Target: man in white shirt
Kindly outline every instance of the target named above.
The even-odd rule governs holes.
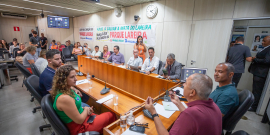
[[[84,42],[83,51],[87,56],[91,55],[91,49],[89,48],[87,43],[85,43]]]
[[[135,66],[139,68],[140,69],[142,65],[143,62],[141,57],[138,57],[138,50],[136,49],[134,49],[133,52],[134,57],[131,57],[127,63],[129,66]]]
[[[99,46],[95,46],[95,51],[92,52],[90,56],[90,57],[95,58],[97,58],[101,56],[101,52],[99,50]]]
[[[154,55],[155,51],[154,53],[154,49],[155,48],[152,47],[148,48],[149,56],[149,58],[146,58],[142,66],[142,69],[141,70],[146,72],[147,75],[152,74],[150,73],[154,73],[158,74],[159,60],[159,58],[155,56]]]

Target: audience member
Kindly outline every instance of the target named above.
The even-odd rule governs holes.
[[[133,55],[135,56],[130,57],[129,61],[126,63],[130,66],[135,66],[139,68],[140,69],[142,65],[143,61],[141,57],[138,56],[138,51],[139,50],[135,49],[133,51]],[[130,67],[131,69],[133,68],[131,67]]]
[[[77,42],[78,48],[82,50],[83,52],[83,48],[80,43],[80,42]]]
[[[16,42],[19,47],[19,44],[17,40],[17,38],[13,38],[13,41],[9,43],[9,47],[15,44],[12,42],[16,41]]]
[[[233,64],[233,65],[235,69],[234,75],[232,80],[235,84],[236,89],[237,87],[242,75],[243,72],[244,74],[245,68],[245,61],[251,62],[252,60],[251,54],[250,52],[250,48],[247,46],[243,45],[244,43],[244,38],[242,37],[237,37],[235,41],[235,42],[234,46],[230,47],[227,54],[227,62]]]
[[[83,53],[85,53],[88,57],[91,53],[91,49],[89,48],[87,43],[84,43],[83,49]]]
[[[15,48],[19,48],[19,43],[18,43],[16,38],[14,38],[12,44],[10,44],[9,53],[12,54],[13,54],[14,47]]]
[[[147,47],[146,46],[143,42],[143,37],[142,36],[138,36],[137,39],[137,43],[134,44],[134,49],[137,49],[139,52],[139,57],[143,58],[143,63],[146,57],[145,56],[146,50],[147,52]]]
[[[216,66],[214,77],[215,81],[219,83],[219,84],[216,88],[210,95],[209,97],[216,103],[219,108],[221,112],[225,119],[239,104],[239,99],[237,91],[235,87],[235,85],[232,81],[232,79],[234,75],[234,67],[232,64],[228,63],[221,63]]]
[[[25,46],[25,44],[21,43],[19,47],[19,51],[17,51],[17,56],[24,56],[27,52]]]
[[[253,111],[255,112],[258,106],[261,96],[264,86],[266,81],[270,66],[270,36],[265,36],[262,41],[262,45],[264,48],[256,54],[256,56],[252,58],[252,63],[250,66],[249,70],[253,75],[253,88],[252,92],[255,98],[254,102],[249,111]]]
[[[154,48],[152,47],[151,46],[148,50],[149,54],[149,58],[146,58],[142,66],[142,71],[145,71],[147,75],[148,75],[152,73],[158,74],[159,62],[159,58],[155,56],[154,55],[155,51],[154,53]]]
[[[55,40],[52,40],[51,44],[51,48],[49,49],[58,49],[58,45],[57,47],[56,42]]]
[[[114,52],[108,59],[108,61],[118,64],[124,65],[125,62],[124,55],[119,52],[119,48],[120,50],[119,46],[115,45],[117,46],[114,46]]]
[[[75,45],[73,49],[72,54],[73,54],[75,59],[77,60],[77,56],[80,55],[82,55],[83,51],[82,53],[82,50],[78,48],[78,44],[76,42]]]
[[[33,35],[34,29],[31,29],[31,33],[29,35],[29,40],[32,36],[33,38]]]
[[[32,46],[34,46],[38,49],[36,49],[36,54],[35,54],[37,58],[40,54],[41,50],[41,44],[42,44],[41,40],[39,36],[37,36],[37,32],[35,31],[33,31],[33,37],[30,38],[30,42],[28,43]]]
[[[145,103],[145,107],[152,115],[158,135],[180,135],[178,134],[187,135],[220,135],[222,132],[222,116],[220,111],[218,107],[209,96],[212,90],[213,83],[211,78],[206,75],[196,73],[192,75],[187,78],[186,83],[184,83],[184,96],[188,102],[187,104],[188,108],[184,107],[183,103],[181,103],[177,95],[171,93],[171,100],[177,107],[181,113],[176,120],[173,125],[169,132],[163,125],[161,120],[158,115],[153,104],[153,99],[150,97],[148,97]]]
[[[230,47],[234,46],[235,45],[235,41],[231,41],[230,43]]]
[[[77,81],[75,69],[70,65],[66,65],[61,67],[56,71],[55,76],[53,80],[52,95],[54,102],[53,107],[56,113],[62,121],[63,122],[65,123],[69,130],[71,135],[76,135],[80,133],[83,133],[87,131],[96,131],[100,133],[101,135],[103,132],[103,128],[110,124],[116,120],[116,117],[114,113],[110,112],[106,112],[99,115],[95,114],[94,114],[93,107],[85,107],[83,108],[81,104],[81,99],[79,95],[74,92],[71,88],[72,86],[76,86],[76,81]],[[93,123],[88,123],[87,121],[91,115],[97,115],[95,119]]]
[[[65,45],[66,47],[70,46],[69,42],[67,41],[66,40]]]
[[[41,41],[42,45],[41,43],[41,49],[47,50],[47,45],[48,41],[46,37],[44,37],[44,33],[41,33],[41,39],[40,37]]]
[[[163,75],[164,78],[173,80],[178,79],[180,79],[181,70],[182,68],[182,64],[176,61],[175,59],[175,55],[173,53],[169,53],[167,56],[166,62],[163,62],[161,69],[160,67],[159,75]],[[165,75],[163,71],[167,72]]]
[[[73,43],[72,45],[70,40],[68,40],[69,44],[69,46],[74,46]]]
[[[35,65],[40,73],[40,74],[44,71],[48,64],[48,61],[46,59],[46,54],[47,50],[42,50],[38,59],[36,60]]]
[[[91,58],[97,58],[101,57],[101,52],[99,50],[99,46],[95,46],[95,49],[90,55]]]
[[[36,62],[37,58],[35,54],[36,52],[36,47],[32,46],[28,46],[26,49],[27,53],[23,56],[23,66],[27,68],[30,72],[32,75],[32,71],[30,65],[30,64],[34,64]]]
[[[106,61],[110,56],[111,55],[109,50],[108,48],[108,45],[104,45],[103,50],[103,57]]]
[[[1,40],[4,47],[5,47],[8,51],[10,47],[8,43],[3,39]]]
[[[65,48],[65,45],[62,45],[58,40],[57,44],[57,48],[61,53],[62,51],[62,49]]]

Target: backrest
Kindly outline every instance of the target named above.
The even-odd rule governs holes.
[[[4,51],[8,51],[4,48],[0,48],[0,55],[3,59],[4,55],[3,57]]]
[[[112,51],[110,51],[110,55],[111,55],[115,52]]]
[[[42,97],[42,96],[39,89],[39,77],[35,75],[32,75],[28,77],[25,81],[25,83],[24,81],[26,87],[35,99],[40,103],[41,103]]]
[[[244,90],[240,92],[238,96],[239,96],[239,106],[230,114],[223,120],[223,124],[222,125],[224,130],[230,131],[234,131],[233,130],[238,122],[247,111],[253,103],[254,101],[254,97],[252,93],[248,90]]]
[[[40,77],[40,72],[37,68],[35,64],[30,64],[31,69],[33,74],[39,77]]]
[[[242,130],[238,130],[240,131],[237,131],[230,135],[250,135],[248,133]]]
[[[70,48],[63,48],[62,50],[62,54],[64,58],[71,58],[71,54],[72,55],[69,49]]]
[[[103,52],[101,52],[101,56],[99,57],[103,58]]]
[[[57,135],[68,135],[70,134],[68,129],[62,121],[61,121],[53,108],[53,102],[54,102],[50,94],[46,94],[48,95],[44,96],[41,102],[41,106],[42,110],[46,117],[49,122],[54,130],[54,133],[55,131]]]
[[[159,61],[158,74],[162,66],[163,62],[161,61]]]
[[[15,62],[15,66],[21,71],[26,78],[27,78],[32,75],[29,70],[26,69],[21,63],[17,62]]]
[[[69,48],[71,55],[74,47],[72,46],[71,46],[66,47]]]
[[[16,58],[17,54],[17,51],[19,51],[19,48],[15,48],[13,49],[13,53],[12,57],[15,58]]]

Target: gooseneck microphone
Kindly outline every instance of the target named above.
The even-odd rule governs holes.
[[[79,72],[76,74],[79,76],[83,76],[83,74],[84,73],[80,72],[80,67],[82,67],[82,64],[79,68]]]
[[[110,90],[110,88],[107,88],[106,85],[106,81],[105,81],[101,79],[98,80],[100,80],[104,82],[105,82],[105,86],[100,92],[102,95],[108,93]],[[95,78],[94,74],[93,76],[92,74],[92,78]]]

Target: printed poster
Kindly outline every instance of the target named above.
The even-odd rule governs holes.
[[[258,33],[254,34],[253,42],[251,48],[250,48],[252,53],[256,53],[260,51],[265,47],[262,46],[262,42],[263,38],[269,35],[270,35],[270,34],[266,33]]]
[[[84,28],[80,28],[79,30],[79,34],[80,40],[90,41],[94,41],[95,39],[95,31],[94,33],[95,28],[93,27],[88,27]]]

